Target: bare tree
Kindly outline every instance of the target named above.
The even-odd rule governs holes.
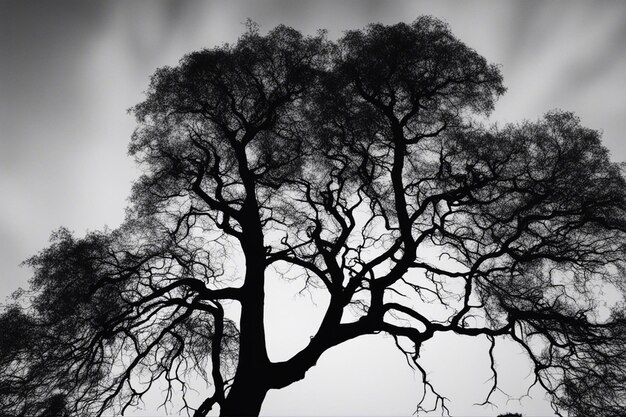
[[[253,24],[236,44],[186,55],[176,68],[163,67],[154,74],[145,100],[132,109],[139,123],[129,149],[145,170],[135,185],[126,222],[118,229],[75,238],[65,229],[55,232],[50,246],[26,262],[35,270],[27,306],[11,305],[0,315],[0,408],[15,415],[34,415],[52,406],[69,415],[101,415],[107,410],[135,406],[157,381],[168,385],[165,404],[177,396],[196,417],[203,417],[217,404],[222,415],[258,415],[268,389],[281,389],[301,379],[327,349],[362,335],[387,333],[423,378],[424,392],[418,403],[447,411],[447,397],[428,379],[419,348],[440,331],[488,339],[493,377],[485,405],[499,386],[493,350],[498,340],[514,340],[524,348],[534,366],[535,381],[553,395],[555,409],[604,416],[625,413],[624,301],[603,306],[601,292],[608,288],[625,294],[624,263],[626,256],[626,187],[620,166],[611,162],[598,132],[582,127],[574,114],[554,111],[538,122],[490,128],[481,126],[474,117],[492,111],[496,98],[504,92],[500,70],[454,37],[444,23],[426,16],[410,24],[372,25],[361,31],[349,31],[335,44],[323,36],[307,37],[283,25],[262,36]],[[285,362],[270,362],[266,346],[264,315],[265,278],[270,272],[302,280],[306,286],[327,292],[329,300],[321,325],[306,347]],[[202,403],[188,403],[188,392],[199,379],[214,386]],[[228,306],[234,303],[241,309],[237,318],[229,317]]]

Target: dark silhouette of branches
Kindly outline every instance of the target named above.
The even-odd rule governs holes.
[[[411,365],[421,374],[424,389],[418,407],[447,410],[447,394],[428,379],[427,364],[420,362],[420,347],[440,331],[486,338],[493,377],[481,404],[488,404],[499,386],[493,347],[503,338],[520,343],[532,361],[535,381],[553,396],[555,411],[568,410],[575,415],[615,416],[625,411],[624,301],[603,306],[601,292],[611,288],[623,295],[626,246],[626,186],[620,166],[611,162],[597,132],[583,127],[573,114],[556,110],[538,121],[492,129],[475,123],[474,116],[488,113],[504,90],[500,70],[452,35],[445,23],[423,16],[411,24],[372,25],[361,31],[349,31],[336,43],[280,26],[263,36],[253,24],[236,44],[189,54],[175,67],[160,68],[153,76],[145,100],[132,109],[139,123],[129,148],[145,172],[135,184],[126,222],[118,229],[77,238],[63,228],[53,235],[51,245],[25,263],[35,270],[30,289],[0,315],[0,407],[18,416],[46,413],[101,416],[106,410],[132,408],[155,384],[166,384],[165,407],[176,398],[196,417],[202,417],[218,405],[222,415],[258,415],[267,391],[285,387],[301,379],[327,349],[364,334],[390,334]],[[267,353],[264,316],[265,276],[287,269],[308,287],[328,292],[329,300],[322,322],[306,347],[284,362],[270,362]],[[201,403],[187,401],[198,380],[212,384]],[[237,318],[228,313],[233,303],[241,309]]]

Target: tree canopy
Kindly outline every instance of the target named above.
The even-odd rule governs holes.
[[[76,237],[65,228],[53,233],[50,246],[25,262],[35,271],[29,288],[0,314],[0,411],[17,416],[95,416],[137,405],[152,387],[166,383],[164,402],[181,401],[194,417],[202,417],[217,406],[222,415],[258,415],[268,389],[281,389],[301,379],[327,349],[362,335],[388,333],[422,378],[424,390],[418,406],[447,409],[446,390],[431,383],[419,348],[441,331],[488,339],[493,377],[483,404],[487,404],[499,385],[493,350],[498,341],[517,341],[533,363],[534,382],[551,394],[555,411],[578,416],[613,416],[626,414],[626,320],[625,316],[626,186],[621,166],[612,162],[598,132],[582,126],[574,114],[554,110],[539,121],[492,127],[478,123],[505,91],[500,70],[454,36],[442,21],[422,16],[410,24],[376,25],[347,33],[335,43],[322,32],[310,37],[282,25],[263,36],[253,24],[235,44],[190,53],[176,66],[157,69],[143,101],[131,109],[139,123],[128,149],[144,170],[134,185],[126,221],[118,228]],[[296,280],[329,296],[323,319],[307,346],[286,361],[271,362],[267,353],[264,314],[265,284],[269,273]],[[212,385],[199,402],[189,395],[203,380]],[[603,302],[603,290],[618,294],[619,299]],[[238,305],[239,314],[229,312],[231,304]]]

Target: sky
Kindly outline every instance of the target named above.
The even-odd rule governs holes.
[[[420,15],[429,14],[447,21],[455,35],[492,62],[500,65],[508,91],[499,101],[490,120],[498,123],[534,120],[555,107],[575,112],[587,127],[601,130],[614,161],[626,161],[626,142],[622,136],[626,128],[626,1],[527,0],[521,1],[264,1],[63,1],[0,0],[0,263],[0,304],[9,293],[26,284],[30,271],[18,265],[44,247],[51,232],[63,225],[79,234],[120,225],[132,183],[139,173],[126,148],[135,123],[126,110],[142,100],[149,78],[157,67],[176,64],[185,53],[237,40],[248,17],[257,22],[263,32],[283,23],[309,34],[326,28],[331,39],[339,38],[344,30],[361,28],[370,23],[410,22]],[[393,348],[393,341],[383,337],[364,337],[328,352],[304,381],[268,395],[262,411],[265,415],[408,415],[414,410],[420,376],[412,372]],[[509,402],[499,397],[499,409],[472,406],[486,390],[485,357],[476,358],[473,353],[481,351],[480,341],[442,339],[423,354],[435,364],[432,375],[452,400],[459,399],[451,408],[452,415],[483,416],[516,411],[528,416],[553,415],[540,391],[533,392],[535,398]],[[273,282],[279,296],[268,299],[268,344],[279,358],[301,342],[286,342],[285,334],[305,327],[309,300],[293,295],[294,289],[283,283]],[[501,363],[510,392],[522,396],[524,389],[515,379],[525,377],[523,356],[513,347],[503,348],[502,354],[514,359]],[[164,415],[147,404],[145,413]]]

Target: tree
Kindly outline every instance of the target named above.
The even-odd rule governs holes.
[[[493,379],[485,404],[499,386],[493,350],[499,339],[519,342],[534,365],[535,382],[553,396],[555,409],[602,416],[624,414],[626,380],[623,300],[603,307],[600,291],[611,287],[625,295],[626,223],[626,185],[620,166],[611,162],[597,132],[583,127],[572,113],[554,111],[538,122],[489,128],[477,123],[475,116],[488,113],[504,90],[500,70],[453,36],[445,23],[423,16],[411,24],[375,25],[347,33],[336,43],[319,34],[310,38],[282,25],[263,36],[253,24],[236,44],[189,54],[175,67],[160,68],[153,76],[144,101],[131,109],[139,121],[129,149],[145,171],[135,184],[126,222],[116,230],[90,233],[79,239],[63,228],[54,234],[49,247],[25,262],[34,269],[29,300],[15,302],[0,315],[0,408],[13,415],[35,415],[55,406],[55,413],[99,416],[109,409],[135,406],[152,386],[163,381],[168,388],[164,403],[179,397],[195,417],[203,417],[217,405],[222,415],[258,415],[267,391],[285,387],[301,379],[327,349],[362,335],[388,333],[423,378],[424,393],[418,404],[447,410],[447,399],[428,379],[419,348],[440,331],[488,339]],[[264,322],[265,279],[271,272],[327,293],[329,301],[319,328],[306,347],[285,362],[270,362],[267,353]],[[200,379],[213,384],[202,402],[188,402],[188,393]]]

